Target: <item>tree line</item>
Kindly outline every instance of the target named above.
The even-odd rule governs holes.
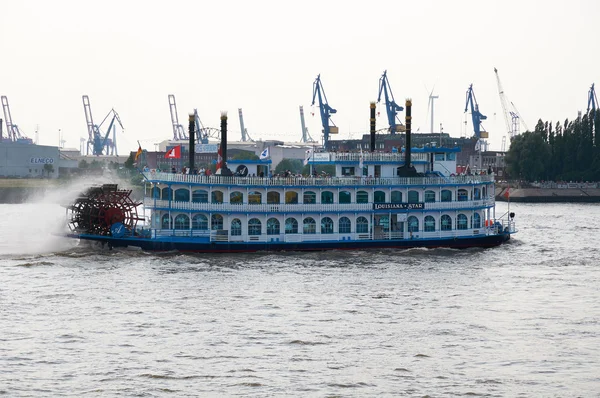
[[[534,131],[528,131],[513,138],[505,158],[508,173],[511,179],[518,179],[528,181],[550,180],[555,181],[600,181],[600,131],[595,127],[600,125],[600,111],[591,110],[587,113],[579,116],[574,120],[555,123],[539,120]]]

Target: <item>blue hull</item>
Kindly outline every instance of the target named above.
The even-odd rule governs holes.
[[[99,242],[110,247],[138,247],[146,251],[170,251],[212,253],[229,253],[271,251],[310,251],[343,250],[378,249],[390,248],[397,249],[420,248],[453,248],[457,249],[476,248],[486,248],[498,246],[510,239],[510,234],[506,234],[475,237],[459,238],[424,239],[382,240],[320,242],[258,242],[254,243],[238,242],[194,242],[189,239],[175,238],[150,239],[138,238],[115,238],[107,236],[83,235],[69,235],[70,237]]]

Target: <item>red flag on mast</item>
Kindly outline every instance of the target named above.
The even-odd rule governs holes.
[[[177,146],[172,148],[168,151],[166,152],[165,157],[165,158],[170,159],[180,159],[181,157],[181,145],[179,145]]]
[[[509,200],[510,196],[510,187],[509,185],[504,193],[505,198],[508,200]]]

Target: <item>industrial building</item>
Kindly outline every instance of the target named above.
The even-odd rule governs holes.
[[[37,145],[7,141],[2,141],[0,144],[0,177],[11,178],[57,178],[59,174],[60,160],[59,147]]]

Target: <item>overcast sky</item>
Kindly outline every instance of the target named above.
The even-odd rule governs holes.
[[[245,125],[253,139],[280,139],[297,142],[302,137],[298,105],[304,105],[310,135],[320,137],[321,126],[317,108],[311,108],[313,82],[319,73],[330,105],[338,111],[332,118],[341,133],[332,139],[359,138],[369,127],[369,102],[377,99],[379,78],[386,68],[397,103],[413,98],[413,129],[429,130],[427,112],[429,92],[435,87],[435,131],[439,133],[439,123],[451,136],[473,135],[470,115],[465,115],[465,93],[472,82],[481,113],[489,117],[484,126],[490,133],[491,149],[499,149],[506,130],[493,67],[497,67],[508,99],[513,102],[531,130],[539,119],[555,121],[575,118],[578,110],[586,110],[589,85],[600,82],[599,36],[600,2],[596,1],[333,1],[207,1],[179,0],[159,1],[3,0],[0,9],[0,94],[8,97],[14,122],[32,139],[38,125],[40,144],[58,145],[58,130],[62,131],[67,147],[78,148],[87,131],[81,95],[88,95],[96,124],[113,108],[119,113],[126,131],[116,134],[120,154],[137,149],[137,139],[145,149],[154,150],[154,143],[173,137],[167,95],[175,94],[181,123],[186,124],[187,114],[197,108],[204,126],[219,127],[220,110],[228,111],[230,139],[241,139],[237,108],[243,108]],[[376,128],[388,125],[382,105]]]

